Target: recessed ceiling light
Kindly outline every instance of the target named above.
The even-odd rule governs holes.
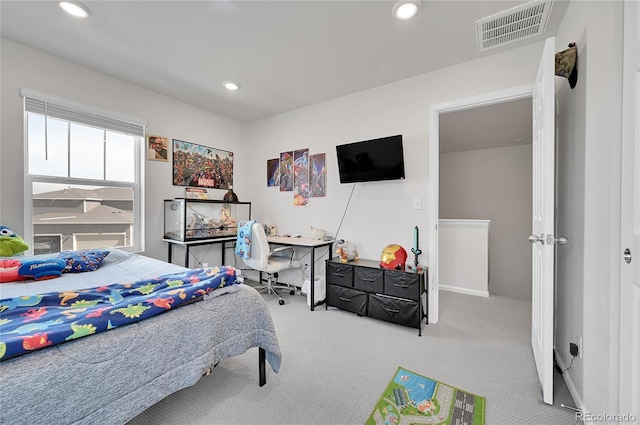
[[[240,84],[230,81],[225,81],[224,80],[223,85],[227,90],[231,91],[235,91],[239,89],[240,88]]]
[[[400,0],[394,5],[393,10],[393,15],[397,18],[401,20],[406,20],[411,18],[416,15],[420,8],[421,4],[419,0]]]
[[[75,17],[82,18],[86,18],[91,15],[90,9],[86,6],[78,1],[60,1],[59,6],[66,12],[71,15]]]

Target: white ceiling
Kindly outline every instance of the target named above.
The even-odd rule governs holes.
[[[241,122],[249,122],[418,75],[540,40],[555,33],[568,2],[555,0],[545,34],[479,53],[476,46],[475,21],[527,2],[517,1],[446,0],[442,1],[423,0],[419,14],[411,20],[399,21],[392,16],[393,1],[378,0],[340,1],[236,1],[212,0],[190,1],[83,1],[92,10],[92,16],[84,20],[73,19],[60,9],[56,1],[0,0],[0,36]],[[222,86],[223,80],[235,80],[243,86],[236,92],[228,92]]]

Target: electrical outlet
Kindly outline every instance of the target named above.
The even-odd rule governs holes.
[[[205,268],[209,267],[208,266],[208,264],[209,263],[206,262],[202,263],[202,267]]]
[[[570,343],[569,346],[570,346],[569,350],[571,355],[574,357],[576,357],[577,356],[579,352],[578,345],[575,343]]]
[[[578,338],[578,350],[579,358],[582,359],[583,357],[583,339],[580,335]]]

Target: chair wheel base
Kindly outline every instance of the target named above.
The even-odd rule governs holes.
[[[291,295],[295,295],[295,290],[292,290],[288,293]]]
[[[284,305],[285,303],[286,302],[282,299],[280,299],[279,302],[280,305]]]

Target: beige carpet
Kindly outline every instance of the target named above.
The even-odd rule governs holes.
[[[196,424],[231,424],[254,425],[283,424],[322,424],[341,425],[364,424],[389,379],[400,366],[432,378],[486,397],[486,425],[555,425],[576,423],[574,413],[560,407],[560,403],[574,405],[562,378],[556,377],[555,406],[543,404],[530,346],[530,303],[498,297],[484,298],[441,292],[441,323],[424,327],[422,337],[418,337],[417,330],[383,322],[322,306],[312,313],[308,309],[305,296],[284,294],[286,304],[280,307],[274,297],[265,295],[273,316],[283,355],[282,369],[278,375],[268,369],[266,387],[258,387],[257,348],[239,357],[223,360],[210,376],[204,377],[195,385],[170,396],[130,421],[129,425]]]

